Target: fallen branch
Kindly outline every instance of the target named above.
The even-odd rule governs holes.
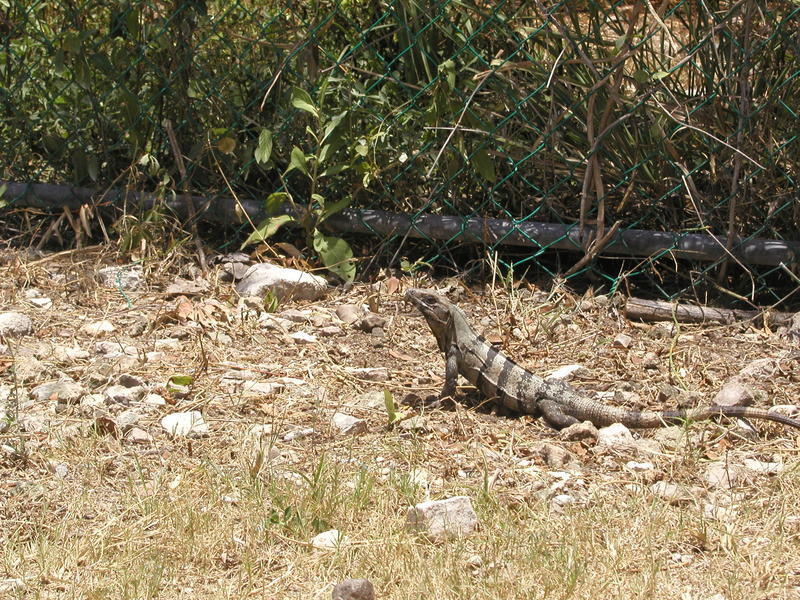
[[[676,321],[686,323],[698,323],[713,322],[730,324],[739,321],[753,321],[757,326],[787,324],[792,320],[794,313],[771,311],[723,309],[633,298],[629,298],[626,302],[625,309],[625,317],[631,320],[654,321]]]
[[[325,226],[333,232],[377,234],[384,238],[393,235],[415,238],[485,243],[492,245],[511,245],[535,248],[537,254],[552,249],[584,252],[579,229],[576,224],[558,224],[488,218],[470,218],[422,213],[414,216],[371,209],[347,209],[325,220]],[[11,207],[64,208],[78,209],[85,204],[119,210],[127,203],[147,208],[161,202],[180,217],[189,218],[192,204],[196,207],[198,218],[224,226],[239,226],[242,222],[235,199],[224,197],[206,197],[168,196],[162,200],[150,193],[119,189],[103,191],[51,184],[33,184],[5,183],[6,191],[3,197]],[[616,233],[602,251],[602,256],[617,255],[657,258],[663,255],[699,261],[715,262],[729,254],[711,235],[628,229]],[[742,241],[729,252],[744,264],[776,266],[800,262],[800,241],[774,240],[754,238]],[[241,199],[238,204],[254,223],[266,217],[261,201]],[[287,205],[283,211],[290,214],[293,210]]]

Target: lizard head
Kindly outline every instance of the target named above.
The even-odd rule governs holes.
[[[446,324],[451,314],[451,306],[450,302],[440,295],[423,289],[415,288],[411,288],[406,291],[405,298],[417,307],[432,327],[434,323]]]
[[[453,318],[453,306],[447,299],[440,295],[423,289],[413,288],[406,291],[405,297],[407,301],[415,305],[423,315],[442,349],[445,342],[446,333]]]

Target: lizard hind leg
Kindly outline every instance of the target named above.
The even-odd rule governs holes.
[[[543,400],[538,402],[538,407],[547,423],[556,429],[562,429],[579,422],[578,419],[563,412],[559,404],[551,400]]]

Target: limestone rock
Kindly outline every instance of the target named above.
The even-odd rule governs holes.
[[[374,600],[375,596],[374,588],[371,582],[365,579],[346,579],[335,586],[332,592],[332,600]]]
[[[31,333],[33,325],[31,319],[22,313],[14,312],[5,312],[0,314],[0,337],[16,337],[28,335]]]
[[[408,509],[406,523],[408,529],[422,532],[434,541],[440,541],[450,538],[466,536],[474,532],[479,524],[469,496],[455,496],[447,499],[423,502]]]
[[[160,423],[163,429],[173,436],[180,437],[199,437],[207,435],[209,431],[208,427],[199,411],[188,411],[169,414],[162,418]]]
[[[321,277],[290,268],[286,268],[267,263],[252,265],[236,286],[237,293],[241,296],[264,296],[270,291],[280,300],[294,299],[315,300],[324,296],[328,286],[326,281]]]

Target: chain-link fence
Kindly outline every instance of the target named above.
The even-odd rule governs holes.
[[[283,2],[180,0],[32,2],[0,0],[2,179],[9,182],[55,182],[102,189],[121,187],[163,195],[188,193],[209,198],[289,199],[314,209],[317,221],[348,205],[410,216],[414,236],[429,236],[425,259],[464,268],[463,232],[480,226],[481,218],[501,218],[484,247],[517,277],[530,268],[573,275],[589,272],[613,288],[635,279],[647,281],[668,298],[690,289],[722,289],[735,297],[776,303],[793,283],[799,226],[800,128],[800,4],[792,1],[616,2],[361,1]],[[412,251],[406,231],[386,239],[387,261]],[[702,262],[677,262],[676,256],[690,257],[696,239],[715,248]],[[636,253],[630,245],[657,232],[671,232],[665,242]],[[420,218],[456,217],[453,229],[414,227]],[[772,244],[780,251],[764,260],[758,249]],[[15,196],[5,193],[6,212],[15,210]],[[618,253],[642,255],[637,259],[607,258]],[[573,245],[579,253],[552,252]],[[551,234],[541,238],[541,223]]]

